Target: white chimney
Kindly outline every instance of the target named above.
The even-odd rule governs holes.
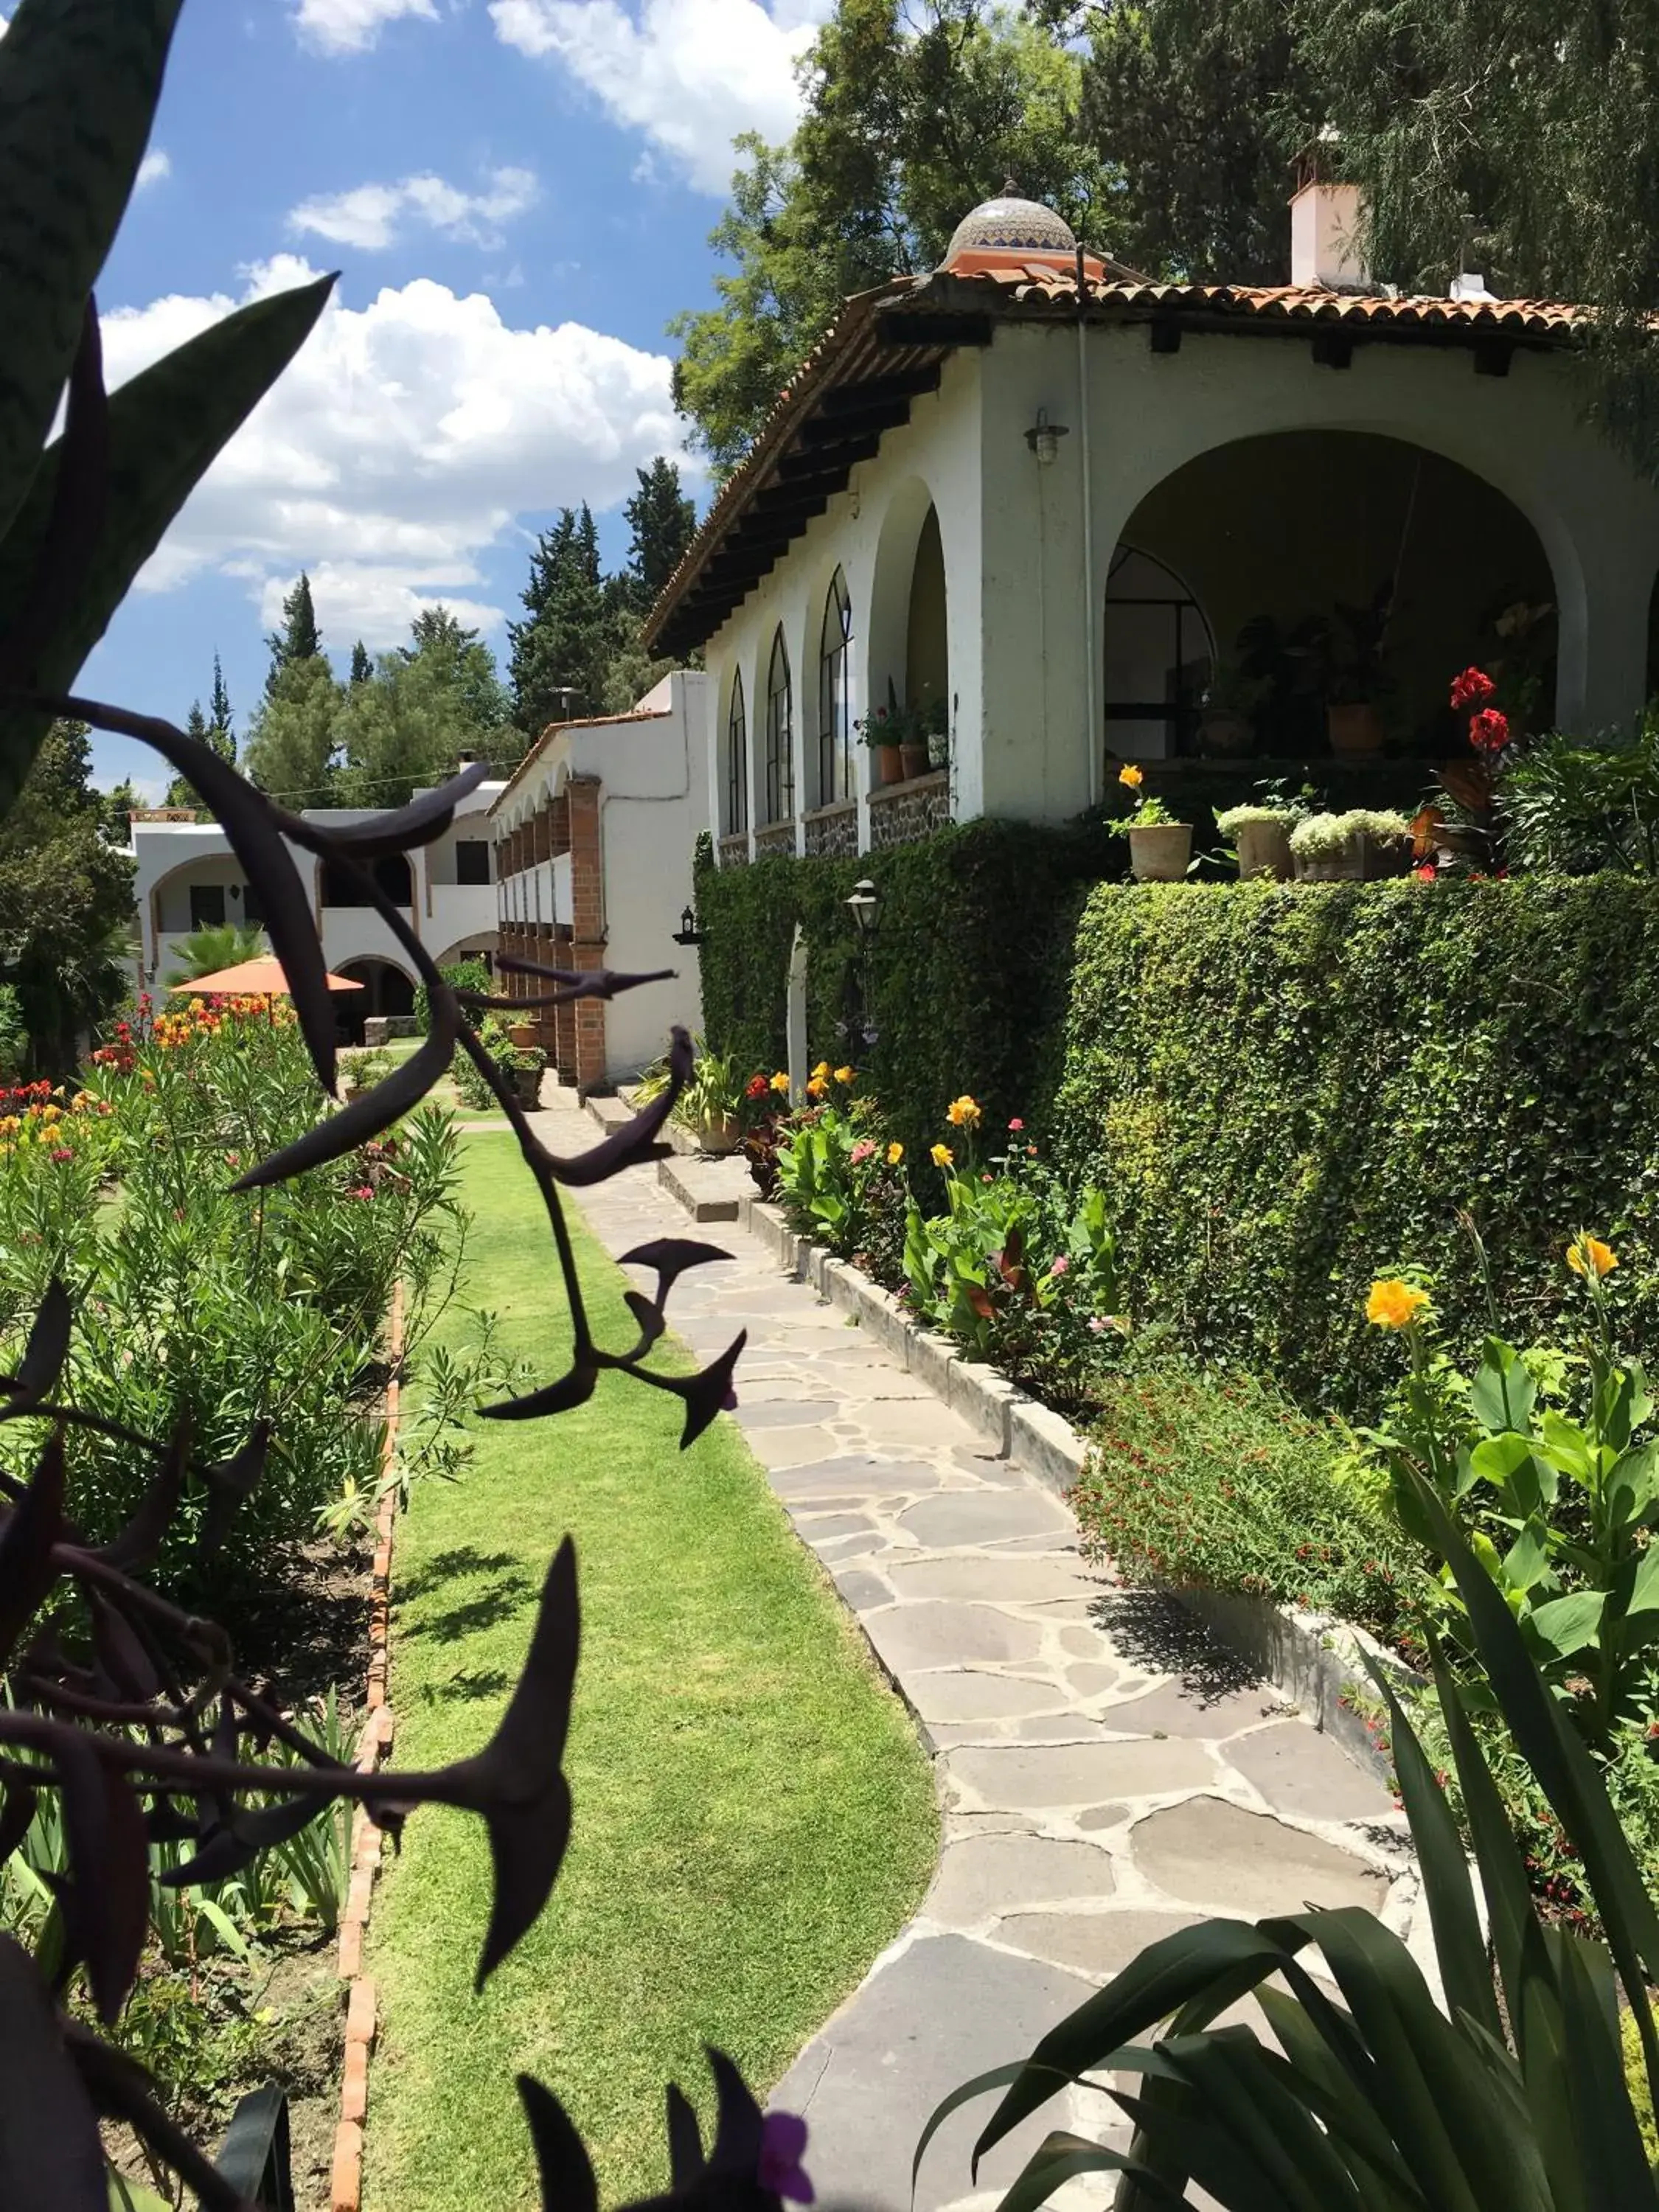
[[[1359,249],[1360,196],[1357,185],[1315,180],[1304,183],[1291,202],[1291,281],[1293,287],[1363,291],[1370,281]]]

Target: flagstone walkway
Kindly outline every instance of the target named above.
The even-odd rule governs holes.
[[[702,1357],[748,1328],[736,1418],[800,1536],[823,1562],[908,1706],[934,1761],[943,1814],[943,1856],[921,1911],[778,2083],[772,2101],[807,2117],[818,2200],[897,2211],[909,2200],[911,2159],[919,2130],[939,2099],[969,2076],[1015,2057],[1152,1941],[1211,1912],[1250,1917],[1316,1905],[1362,1904],[1402,1926],[1416,1895],[1391,1800],[1378,1783],[1190,1625],[1173,1601],[1121,1589],[1079,1558],[1075,1523],[1063,1503],[1020,1467],[993,1457],[959,1418],[733,1224],[704,1234],[734,1256],[681,1279],[669,1308],[674,1331]],[[921,2212],[994,2197],[1053,2126],[1126,2142],[1127,2124],[1098,2093],[1070,2091],[987,2160],[975,2192],[967,2153],[990,2103],[954,2117],[929,2149],[916,2200]],[[684,1212],[647,1166],[580,1195],[581,1211],[610,1251],[688,1228]],[[598,1133],[571,1101],[556,1094],[538,1120],[556,1151],[584,1149]]]

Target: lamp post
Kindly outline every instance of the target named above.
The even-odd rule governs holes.
[[[880,900],[876,884],[867,877],[860,880],[844,902],[852,916],[859,952],[859,1032],[865,1047],[875,1042],[876,1033],[872,1021],[873,1006],[871,977],[871,957],[878,924]]]
[[[693,947],[700,945],[704,940],[704,935],[697,926],[696,915],[692,907],[688,903],[683,909],[680,929],[672,933],[672,941],[682,946]]]

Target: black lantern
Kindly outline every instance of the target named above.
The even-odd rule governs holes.
[[[878,925],[879,895],[873,882],[867,878],[859,881],[845,902],[851,915],[861,941],[866,942],[875,935]]]
[[[672,941],[682,946],[693,947],[699,945],[704,941],[703,933],[698,929],[693,908],[689,903],[683,910],[680,929],[672,933]]]

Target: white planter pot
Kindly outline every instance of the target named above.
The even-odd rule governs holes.
[[[1246,823],[1237,830],[1238,871],[1241,880],[1267,876],[1281,882],[1288,880],[1292,868],[1287,826],[1276,823]]]
[[[1178,882],[1185,879],[1191,856],[1193,831],[1190,824],[1171,823],[1131,829],[1128,832],[1132,874],[1140,882]]]

